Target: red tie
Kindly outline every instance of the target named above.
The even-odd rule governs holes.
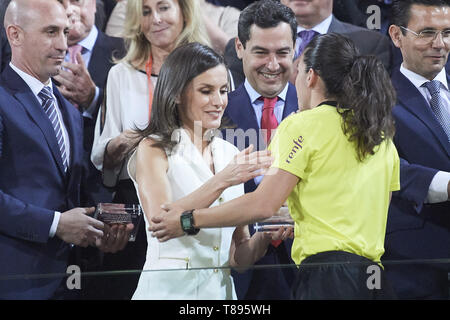
[[[278,122],[274,114],[274,108],[279,97],[269,98],[261,97],[264,102],[262,113],[261,124],[261,129],[265,129],[267,134],[263,135],[267,146],[269,144],[271,137],[271,130],[278,128]],[[271,242],[274,247],[278,247],[282,241],[280,240],[275,240]]]
[[[276,129],[278,126],[278,122],[274,114],[274,108],[277,101],[278,97],[270,98],[263,98],[264,104],[262,112],[261,125],[261,129],[266,129],[266,135],[264,135],[264,137],[267,146],[269,144],[271,137],[271,131],[272,129]]]

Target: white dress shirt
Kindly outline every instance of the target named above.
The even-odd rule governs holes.
[[[450,172],[439,171],[432,180],[429,189],[426,203],[435,203],[444,202],[449,200],[448,193],[448,185],[450,181]],[[402,63],[400,71],[408,80],[410,80],[413,84],[424,97],[426,101],[430,104],[431,99],[431,95],[428,89],[422,86],[425,83],[429,81],[429,80],[420,75],[405,68]],[[446,112],[450,113],[450,93],[446,76],[445,67],[441,71],[433,80],[438,80],[441,84],[440,94],[444,103]]]
[[[259,128],[261,128],[261,123],[262,113],[264,102],[258,98],[262,97],[250,84],[247,79],[245,79],[244,86],[250,98],[251,103],[254,110]],[[285,87],[278,95],[278,99],[276,104],[274,108],[274,114],[279,124],[282,120],[282,118],[288,87],[287,83]]]
[[[149,119],[149,90],[148,79],[146,73],[137,70],[125,62],[121,62],[111,68],[109,73],[107,83],[105,90],[106,94],[106,110],[105,121],[103,131],[101,131],[101,114],[97,117],[91,159],[96,168],[104,173],[104,177],[116,181],[118,175],[120,180],[125,180],[129,178],[126,165],[112,170],[103,169],[104,154],[108,143],[126,130],[143,129],[147,127]],[[155,88],[157,78],[153,77],[152,76],[151,80]]]
[[[250,98],[251,103],[256,117],[259,128],[260,130],[261,126],[262,110],[263,110],[264,102],[258,98],[262,97],[250,84],[247,79],[245,79],[244,86]],[[288,88],[288,82],[285,87],[278,95],[278,99],[274,108],[274,114],[279,124],[283,118],[283,114]],[[259,176],[253,179],[258,186],[264,176]]]

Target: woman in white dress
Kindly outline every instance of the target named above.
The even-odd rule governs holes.
[[[168,57],[161,70],[155,93],[149,126],[141,132],[142,139],[128,164],[128,171],[135,184],[144,213],[147,230],[152,217],[160,213],[162,203],[173,202],[188,207],[214,206],[243,194],[243,182],[260,174],[260,168],[269,166],[271,159],[266,151],[250,154],[251,148],[239,152],[233,145],[212,134],[221,124],[222,115],[227,104],[228,78],[223,58],[208,47],[195,43],[176,48]],[[236,299],[229,266],[248,266],[261,257],[272,239],[270,235],[257,233],[251,238],[247,226],[234,228],[220,228],[204,230],[197,233],[192,229],[189,235],[163,243],[147,234],[148,244],[146,261],[133,299]],[[289,234],[280,229],[273,237],[284,238]],[[255,158],[254,164],[242,164],[245,158]]]
[[[202,25],[197,0],[128,0],[127,7],[125,29],[123,35],[127,44],[127,55],[110,69],[107,80],[105,106],[97,120],[91,159],[98,170],[102,171],[104,183],[109,186],[114,186],[114,195],[113,202],[132,204],[139,203],[133,184],[128,175],[126,165],[130,152],[138,141],[134,129],[144,129],[148,124],[154,91],[160,69],[165,59],[171,51],[179,45],[195,41],[206,44],[210,43]],[[147,243],[145,231],[142,224],[137,231],[136,241],[127,245],[123,251],[113,254],[104,254],[101,271],[132,270],[142,269],[145,259]],[[99,277],[93,280],[96,287],[103,288],[102,297],[106,299],[130,299],[136,287],[140,275],[133,273],[121,276]]]

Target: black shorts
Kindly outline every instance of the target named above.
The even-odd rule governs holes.
[[[394,291],[387,281],[383,270],[380,265],[364,257],[355,254],[342,251],[327,251],[310,256],[303,260],[299,267],[296,279],[293,288],[293,298],[299,300],[335,300],[339,299],[350,300],[360,299],[367,300],[378,299],[387,300],[396,298]]]

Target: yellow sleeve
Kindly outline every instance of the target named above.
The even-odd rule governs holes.
[[[310,157],[311,134],[308,129],[307,121],[304,120],[301,113],[286,118],[279,126],[269,148],[272,153],[274,160],[272,167],[280,168],[302,179],[304,176],[305,169],[308,164],[308,160]]]

